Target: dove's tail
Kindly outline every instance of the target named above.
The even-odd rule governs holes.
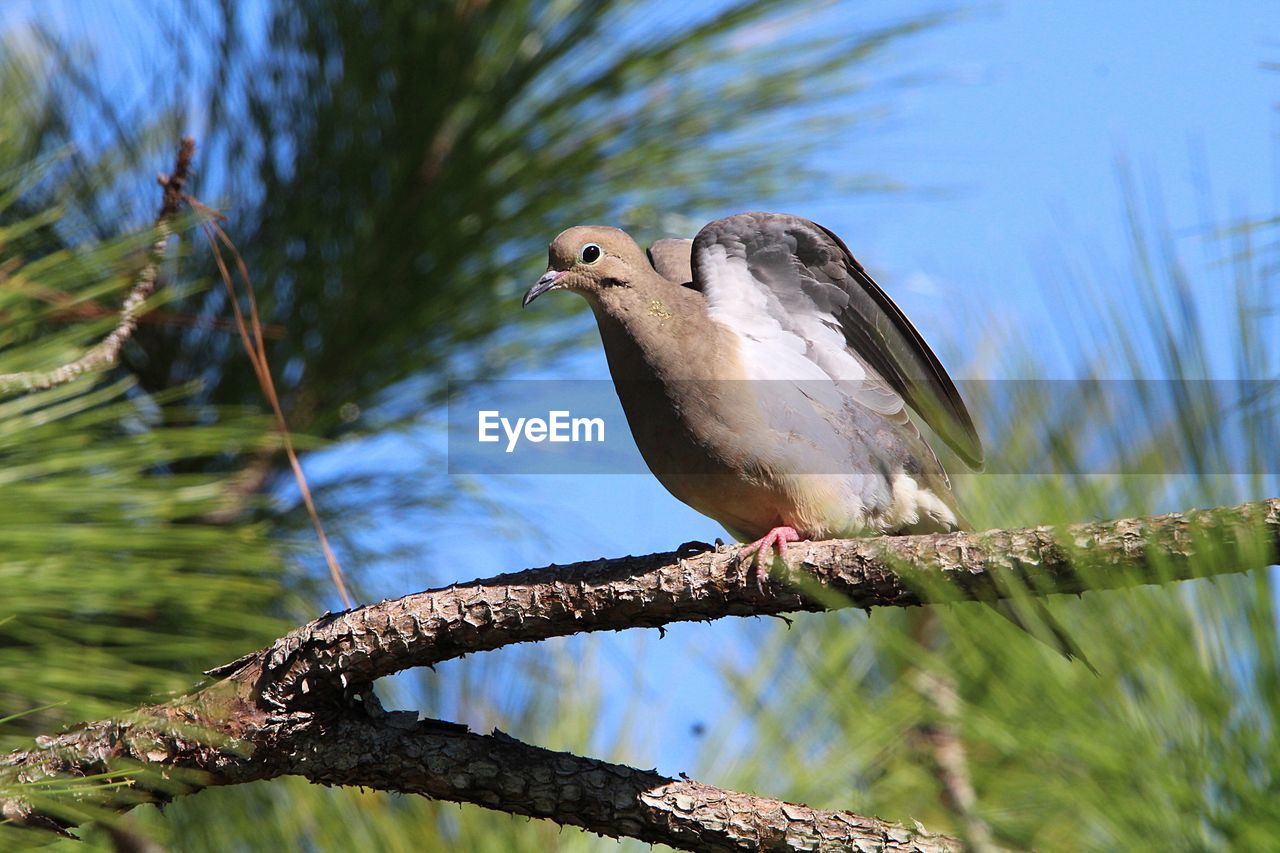
[[[1061,654],[1069,660],[1079,660],[1096,676],[1099,672],[1081,648],[1042,602],[1037,599],[1029,599],[1028,604],[1034,609],[1039,625],[1034,627],[1022,619],[1008,600],[988,603],[991,608],[1027,634]],[[956,516],[955,530],[970,531],[974,529],[954,504],[954,498],[951,503],[951,507]]]
[[[1035,600],[1028,602],[1035,610],[1039,626],[1033,627],[1021,618],[1009,601],[1003,600],[989,605],[997,612],[1023,631],[1061,654],[1070,660],[1080,660],[1096,677],[1100,673],[1080,647],[1061,624],[1041,601]]]

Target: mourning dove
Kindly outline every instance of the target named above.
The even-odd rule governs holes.
[[[548,270],[524,296],[525,307],[550,290],[571,290],[585,297],[596,318],[611,374],[636,443],[650,470],[675,497],[718,522],[742,542],[758,583],[776,551],[784,557],[789,542],[860,535],[945,532],[966,527],[942,465],[907,413],[913,411],[971,467],[983,465],[982,446],[962,398],[940,362],[911,323],[833,232],[798,216],[746,212],[711,222],[692,240],[661,240],[647,253],[624,231],[599,225],[569,228],[550,243]],[[1068,638],[1056,636],[1054,645],[1069,655],[1080,655]]]

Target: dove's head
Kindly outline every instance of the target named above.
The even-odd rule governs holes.
[[[549,246],[548,270],[524,296],[523,305],[527,306],[540,295],[550,290],[572,290],[592,299],[609,288],[634,286],[646,274],[653,275],[647,255],[628,234],[616,228],[601,226],[578,226],[562,232]]]

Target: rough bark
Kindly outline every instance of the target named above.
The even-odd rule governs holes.
[[[746,581],[747,564],[739,564],[733,545],[686,559],[670,553],[550,566],[454,585],[327,616],[290,633],[272,646],[210,673],[258,683],[268,701],[282,707],[308,706],[333,692],[314,690],[321,679],[341,679],[344,687],[356,688],[409,667],[424,666],[507,645],[593,631],[662,626],[676,622],[825,610],[841,607],[915,606],[930,600],[999,599],[1023,591],[1041,594],[1068,593],[1185,579],[1193,573],[1195,552],[1206,545],[1241,550],[1239,562],[1221,561],[1211,569],[1218,573],[1244,571],[1257,566],[1244,561],[1271,560],[1280,548],[1280,498],[1227,508],[1075,525],[1060,530],[1050,527],[798,543],[789,546],[789,571],[776,574],[761,589]],[[1271,554],[1259,554],[1256,544],[1265,544]]]
[[[806,543],[790,546],[790,569],[758,588],[728,548],[691,557],[663,554],[536,569],[452,586],[323,617],[263,649],[211,672],[219,679],[196,694],[116,720],[91,723],[0,759],[0,816],[19,824],[65,826],[75,822],[12,794],[11,782],[128,772],[139,765],[165,770],[163,786],[140,777],[133,787],[99,793],[97,802],[119,810],[214,784],[230,784],[293,774],[327,784],[359,785],[481,805],[692,850],[759,849],[957,850],[958,841],[847,813],[817,810],[528,746],[500,733],[482,737],[455,725],[379,709],[368,688],[377,677],[501,646],[588,631],[661,626],[672,622],[829,609],[837,607],[910,606],[936,600],[999,598],[1022,588],[1036,595],[1167,582],[1202,573],[1238,572],[1267,565],[1280,553],[1280,498],[1235,507],[1073,526]],[[1209,546],[1215,560],[1194,561]]]
[[[628,837],[694,851],[762,850],[767,851],[818,850],[910,851],[937,853],[961,850],[955,839],[848,812],[824,810],[726,790],[689,780],[526,745],[500,732],[481,736],[453,723],[417,719],[416,712],[387,712],[360,701],[338,716],[298,712],[266,717],[216,690],[167,705],[143,709],[128,720],[94,723],[57,737],[40,739],[39,749],[11,754],[0,760],[0,772],[11,781],[124,773],[138,765],[161,765],[169,772],[160,780],[137,776],[132,787],[106,794],[106,805],[121,810],[141,802],[162,801],[215,784],[235,784],[295,774],[321,784],[352,785],[477,805],[581,827],[605,836]],[[57,830],[68,824],[67,814],[46,815],[16,797],[0,798],[0,817],[16,823]]]

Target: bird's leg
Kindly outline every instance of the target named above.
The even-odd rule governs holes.
[[[785,561],[787,544],[802,539],[797,531],[789,526],[780,526],[772,529],[764,536],[754,542],[744,545],[739,552],[739,559],[754,555],[749,576],[755,583],[758,590],[764,593],[764,579],[767,575],[773,552],[776,548],[777,555]]]

